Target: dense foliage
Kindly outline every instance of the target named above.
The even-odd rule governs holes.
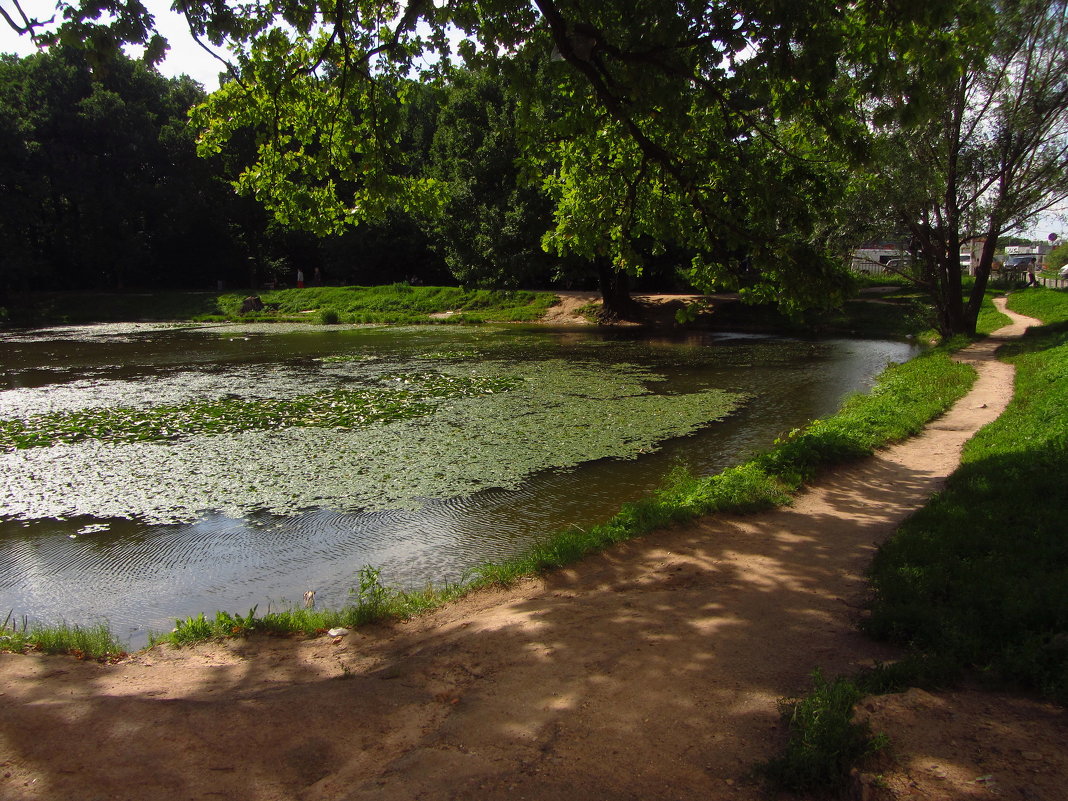
[[[411,219],[397,215],[345,235],[322,239],[277,225],[254,200],[235,196],[229,182],[235,160],[254,143],[247,133],[224,158],[200,159],[188,120],[189,109],[206,98],[201,87],[187,78],[166,79],[140,62],[117,55],[100,68],[81,50],[65,46],[27,57],[0,56],[0,292],[55,289],[214,288],[219,284],[256,287],[271,281],[293,284],[296,268],[301,265],[310,283],[316,267],[331,282],[386,283],[415,277],[426,282],[449,280],[441,260],[429,251],[426,238]]]
[[[131,282],[161,286],[207,284],[231,256],[233,243],[221,211],[231,202],[225,186],[215,179],[208,164],[196,157],[192,137],[185,123],[188,108],[205,97],[199,86],[188,79],[167,80],[137,62],[117,58],[108,69],[93,76],[83,54],[70,48],[20,59],[3,55],[0,63],[0,285],[18,289],[107,287],[115,290]]]
[[[917,279],[933,298],[942,334],[973,331],[997,239],[1063,195],[1065,107],[1064,0],[949,0],[937,3],[815,0],[788,4],[609,0],[592,6],[569,0],[453,0],[439,4],[305,0],[249,4],[192,0],[179,4],[193,35],[230,49],[229,79],[194,109],[199,151],[239,192],[271,212],[271,227],[254,210],[233,225],[250,280],[321,266],[335,282],[364,267],[363,284],[409,276],[440,282],[442,262],[464,284],[516,286],[597,278],[608,304],[624,311],[627,279],[667,265],[699,289],[738,289],[745,300],[776,304],[786,312],[838,305],[848,292],[841,256],[864,233],[885,220],[912,235]],[[151,16],[139,0],[59,1],[56,23],[5,10],[7,24],[55,47],[77,47],[104,82],[117,49],[130,42],[141,44],[150,63],[164,52]],[[986,243],[972,295],[963,303],[958,245],[985,234]],[[117,242],[144,246],[120,225]]]
[[[905,106],[905,115],[929,105],[930,93],[921,77],[954,69],[962,42],[955,3],[809,2],[785,4],[611,0],[591,6],[567,0],[537,0],[533,5],[495,0],[454,0],[442,4],[378,2],[232,4],[205,0],[180,4],[195,35],[232,47],[231,79],[194,113],[204,154],[231,152],[253,131],[256,147],[243,150],[235,183],[241,192],[264,203],[284,226],[300,226],[321,235],[384,220],[399,212],[429,219],[445,210],[485,211],[483,225],[497,224],[488,262],[526,247],[535,221],[552,212],[542,245],[559,258],[580,260],[599,277],[607,301],[623,298],[621,275],[639,275],[668,252],[688,266],[689,277],[697,286],[739,288],[749,300],[776,302],[788,310],[838,302],[845,288],[835,251],[841,248],[842,219],[830,211],[844,186],[845,168],[863,154],[865,133],[857,114],[862,104]],[[473,169],[427,173],[410,138],[411,109],[425,101],[427,87],[449,87],[459,67],[508,82],[497,115],[453,106],[455,121],[480,121],[485,129],[474,140],[462,132],[438,141],[441,153],[454,146],[488,159]],[[59,3],[65,21],[58,29],[36,19],[8,14],[14,27],[54,40],[81,42],[97,55],[128,40],[146,45],[149,60],[160,56],[150,17],[139,2],[104,1],[88,5]],[[508,197],[533,213],[510,218],[498,203],[465,202],[465,191],[488,189],[485,196]],[[494,163],[519,178],[514,187],[487,187],[479,172]],[[487,257],[482,254],[463,265],[485,274]],[[461,240],[444,231],[451,246]]]

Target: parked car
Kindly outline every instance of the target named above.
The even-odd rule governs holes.
[[[1068,264],[1064,264],[1066,265],[1062,266],[1059,272],[1059,277],[1063,279],[1068,279]]]
[[[1010,258],[1005,262],[1004,269],[1016,271],[1024,271],[1033,265],[1037,265],[1037,257],[1034,255],[1023,255],[1021,256],[1015,256]]]

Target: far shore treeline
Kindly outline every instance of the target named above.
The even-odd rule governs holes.
[[[118,55],[103,68],[93,68],[84,50],[58,46],[28,57],[0,56],[0,298],[14,292],[74,290],[250,289],[294,286],[300,269],[307,283],[374,285],[396,283],[504,288],[597,288],[597,273],[579,260],[548,256],[539,244],[551,216],[550,200],[538,187],[522,183],[515,163],[519,151],[507,116],[516,108],[501,81],[486,73],[462,77],[447,89],[424,87],[405,124],[406,146],[415,169],[448,186],[447,213],[426,218],[395,211],[341,234],[321,236],[282,225],[254,199],[237,195],[231,185],[248,154],[232,150],[210,158],[198,157],[188,111],[207,97],[201,86],[187,77],[168,79],[138,61]],[[639,285],[659,289],[686,289],[668,257],[650,269]],[[255,149],[255,133],[248,130],[237,151]]]

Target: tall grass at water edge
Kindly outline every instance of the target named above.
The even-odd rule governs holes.
[[[851,767],[882,743],[852,719],[853,704],[865,695],[902,691],[910,686],[940,689],[966,675],[995,684],[1035,691],[1061,704],[1068,703],[1068,531],[1063,520],[1068,504],[1068,292],[1032,288],[1009,296],[1009,309],[1044,321],[1041,328],[1032,328],[1022,340],[1004,346],[998,355],[1016,365],[1015,397],[1006,411],[965,445],[961,465],[940,492],[881,546],[869,572],[874,596],[866,630],[875,637],[899,643],[908,649],[902,660],[829,682],[816,672],[811,693],[783,707],[791,732],[786,750],[766,766],[766,774],[780,787],[795,790],[827,789],[843,785]],[[986,331],[1000,327],[1000,320],[986,314]]]
[[[553,293],[528,291],[472,290],[450,287],[429,287],[395,284],[369,287],[316,287],[267,291],[258,295],[267,308],[262,312],[238,313],[245,295],[237,294],[221,295],[218,300],[219,315],[202,316],[198,319],[268,320],[299,320],[331,324],[336,323],[387,324],[502,322],[531,322],[540,319],[556,299]]]
[[[107,625],[103,623],[86,626],[63,623],[50,625],[30,625],[27,620],[16,621],[10,613],[0,625],[0,651],[15,652],[36,651],[53,654],[71,654],[79,658],[106,660],[120,659],[126,656],[125,648],[114,636]]]

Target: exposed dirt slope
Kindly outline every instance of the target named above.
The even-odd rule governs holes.
[[[402,625],[363,630],[338,641],[255,638],[182,650],[154,649],[111,667],[56,657],[0,655],[0,799],[98,799],[397,799],[763,799],[752,765],[773,755],[783,740],[776,701],[804,690],[814,666],[832,675],[894,654],[858,634],[855,625],[865,589],[861,575],[879,541],[933,492],[956,466],[963,441],[1002,410],[1011,394],[1012,368],[991,359],[996,339],[970,349],[982,376],[972,393],[922,436],[826,476],[788,508],[757,516],[708,518],[624,545],[556,574],[502,591],[481,592],[440,612]],[[999,789],[1005,798],[1060,798],[1065,796],[1009,794],[1027,776],[1012,769],[1042,770],[1068,788],[1063,712],[987,695],[954,694],[919,702],[878,699],[876,726],[900,713],[914,716],[885,779],[905,797],[970,798]],[[992,763],[976,761],[976,741],[952,733],[954,724],[969,732],[994,731],[1008,754]],[[932,764],[944,775],[919,776]]]

